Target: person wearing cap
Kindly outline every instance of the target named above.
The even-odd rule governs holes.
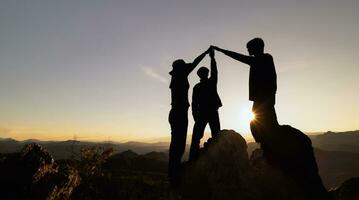
[[[206,125],[209,124],[211,131],[212,138],[216,138],[218,136],[220,129],[220,122],[219,118],[218,109],[223,105],[217,91],[218,73],[217,67],[214,55],[214,50],[212,49],[208,52],[211,59],[210,67],[211,69],[210,78],[209,75],[209,69],[205,67],[202,67],[196,72],[200,79],[200,82],[194,86],[193,90],[192,103],[192,112],[195,122],[193,130],[192,140],[190,149],[189,160],[192,161],[197,159],[199,154],[200,145],[200,141],[203,137]]]
[[[171,75],[171,81],[169,87],[171,91],[171,109],[169,113],[169,121],[171,129],[171,141],[169,149],[169,156],[168,175],[170,183],[174,186],[178,181],[179,171],[182,157],[184,153],[186,144],[187,131],[188,125],[188,107],[189,109],[188,93],[189,87],[188,76],[201,61],[209,51],[207,50],[196,58],[192,63],[187,63],[183,60],[179,59],[173,62],[172,66],[172,70],[169,74]]]
[[[251,125],[251,131],[254,138],[259,143],[263,142],[264,135],[278,126],[278,122],[274,106],[275,104],[275,96],[277,88],[277,77],[275,67],[272,56],[268,53],[264,53],[264,41],[260,38],[254,38],[247,43],[247,48],[249,56],[219,48],[215,46],[210,46],[215,49],[234,59],[249,65],[250,66],[249,79],[249,100],[253,102],[252,112],[255,114],[255,120],[252,120]]]

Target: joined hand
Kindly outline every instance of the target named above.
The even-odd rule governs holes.
[[[211,49],[219,51],[221,49],[219,47],[212,45],[210,47]]]
[[[209,56],[212,58],[214,58],[214,49],[213,48],[209,48]]]

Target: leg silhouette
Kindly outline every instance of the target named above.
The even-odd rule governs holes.
[[[182,156],[185,150],[187,132],[188,120],[188,114],[187,109],[183,110],[176,110],[172,109],[170,112],[169,118],[169,122],[171,126],[171,142],[169,150],[169,166],[168,170],[169,176],[171,183],[174,183],[178,181],[179,171]]]
[[[193,132],[191,144],[189,158],[190,161],[192,161],[197,159],[199,155],[200,143],[201,138],[203,137],[205,128],[207,124],[207,120],[201,117],[201,118],[196,121],[193,130]]]
[[[209,117],[209,124],[211,131],[212,137],[215,138],[218,136],[220,129],[220,122],[219,117],[218,110],[214,110],[216,111],[212,111]]]

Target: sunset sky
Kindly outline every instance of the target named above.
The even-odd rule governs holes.
[[[169,73],[173,60],[182,58],[189,63],[212,44],[231,50],[247,54],[245,46],[247,41],[255,37],[262,37],[266,43],[265,50],[274,57],[278,79],[278,85],[276,109],[280,124],[288,124],[306,132],[359,130],[359,21],[359,0],[217,0],[112,0],[1,0],[0,7],[0,138],[56,140],[72,139],[74,135],[81,140],[145,141],[154,138],[170,137],[170,129],[167,118],[170,107]],[[224,104],[220,111],[222,128],[235,130],[250,138],[248,119],[251,103],[248,99],[249,67],[216,52],[219,75],[218,90]],[[191,87],[199,81],[195,72],[190,75]],[[209,66],[209,60],[207,56],[199,66]],[[192,119],[190,111],[189,133],[192,133]]]

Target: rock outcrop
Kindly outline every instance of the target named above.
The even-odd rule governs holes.
[[[179,190],[184,197],[190,199],[215,199],[272,200],[293,200],[330,199],[328,192],[325,189],[321,182],[311,144],[310,139],[300,131],[289,126],[281,126],[274,135],[271,141],[262,145],[262,148],[255,150],[249,159],[247,152],[247,146],[245,140],[236,132],[227,130],[221,131],[220,136],[215,140],[210,139],[201,150],[199,159],[193,162],[185,163],[183,167],[181,184]]]
[[[299,193],[303,195],[303,199],[330,199],[329,195],[324,186],[319,175],[317,164],[315,158],[313,149],[310,138],[300,131],[288,125],[282,125],[284,126],[279,126],[271,132],[265,135],[261,144],[263,157],[268,164],[275,169],[277,169],[290,179],[299,191]],[[259,167],[253,166],[257,168]]]
[[[62,168],[57,165],[51,155],[47,151],[37,144],[27,144],[20,153],[17,153],[1,155],[0,162],[0,175],[1,179],[0,186],[0,191],[1,199],[44,199],[48,200],[63,199],[69,199],[72,192],[80,183],[80,177],[77,171],[70,167],[66,167]]]
[[[85,150],[81,160],[64,160],[55,162],[50,154],[40,146],[35,144],[27,145],[20,153],[6,154],[0,154],[0,200],[17,199],[55,200],[76,199],[168,199],[195,200],[199,199],[224,200],[228,199],[255,200],[323,200],[327,199],[340,200],[359,200],[359,178],[352,178],[328,193],[321,184],[310,140],[300,131],[288,126],[282,126],[272,136],[272,140],[253,151],[250,157],[248,155],[246,142],[240,134],[230,130],[223,130],[215,140],[209,139],[201,150],[198,160],[184,164],[182,168],[180,186],[174,190],[170,190],[166,176],[166,154],[160,153],[150,153],[146,155],[138,155],[129,151],[114,156],[107,161],[111,151],[96,151],[92,148]],[[99,170],[104,166],[107,170]]]
[[[243,137],[231,130],[222,130],[217,140],[209,139],[201,150],[199,159],[193,162],[186,163],[183,167],[181,183],[180,189],[185,199],[234,199],[251,200],[257,199],[255,191],[256,186],[252,180],[254,176],[251,169],[247,152],[247,147],[246,142]]]

